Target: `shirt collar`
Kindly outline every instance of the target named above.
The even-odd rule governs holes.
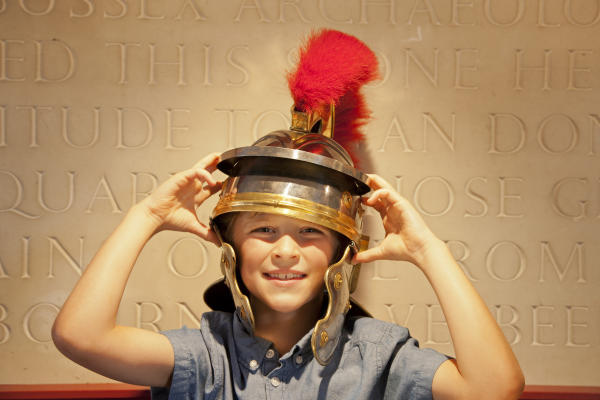
[[[252,369],[249,364],[254,360],[260,365],[265,357],[266,353],[273,345],[270,341],[254,335],[245,320],[241,318],[237,309],[234,314],[233,323],[233,333],[235,340],[236,351],[238,356],[238,362],[247,369]],[[281,357],[282,361],[285,359],[301,355],[304,363],[312,357],[311,339],[313,328],[294,345],[290,351]]]

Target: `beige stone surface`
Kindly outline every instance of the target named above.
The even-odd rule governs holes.
[[[202,0],[2,0],[0,10],[0,383],[98,382],[107,380],[73,364],[57,352],[48,332],[56,314],[88,261],[130,207],[175,171],[185,168],[207,153],[247,144],[270,130],[288,126],[290,100],[284,77],[300,39],[314,28],[329,27],[357,35],[379,54],[382,79],[365,90],[375,117],[367,127],[364,169],[389,179],[424,214],[428,223],[448,244],[498,320],[522,364],[528,384],[600,385],[600,46],[600,2],[591,0],[451,0],[447,1],[293,0],[216,1]],[[203,289],[218,277],[217,249],[188,235],[163,232],[151,241],[138,261],[121,306],[119,323],[151,329],[195,327],[206,308],[202,300]],[[380,262],[364,266],[357,298],[379,318],[407,325],[423,344],[451,354],[449,336],[432,290],[414,266]],[[382,239],[382,230],[373,215],[368,222],[373,240]],[[201,218],[207,219],[211,205],[200,209]]]

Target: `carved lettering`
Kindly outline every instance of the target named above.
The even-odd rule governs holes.
[[[30,143],[29,148],[35,148],[40,147],[38,143],[38,127],[39,123],[38,114],[38,110],[43,111],[50,111],[54,108],[46,106],[17,106],[16,109],[21,111],[21,109],[30,111]]]
[[[359,24],[368,24],[367,9],[369,5],[384,6],[388,6],[389,14],[389,21],[392,25],[396,24],[395,0],[360,0],[360,15]],[[429,0],[423,0],[428,4]]]
[[[74,74],[76,69],[75,56],[72,48],[64,42],[58,39],[54,39],[50,41],[34,41],[36,50],[35,65],[36,65],[35,74],[35,82],[48,83],[56,83],[63,82],[71,78]],[[54,71],[54,77],[48,77],[46,72],[47,68],[43,68],[46,64],[45,60],[51,58],[53,61],[49,64],[56,68],[59,64],[57,54],[59,53],[54,52],[51,57],[45,57],[46,52],[45,51],[49,46],[51,45],[62,49],[66,55],[67,63],[63,71]]]
[[[177,240],[170,248],[167,257],[167,263],[169,268],[174,275],[180,278],[184,278],[193,279],[198,277],[204,273],[207,267],[208,254],[204,243],[200,240],[194,237],[185,237]],[[184,246],[183,253],[185,253],[185,257],[179,257],[179,269],[175,264],[176,252],[183,243],[191,243],[193,246]],[[181,267],[182,263],[186,263],[185,267]],[[185,272],[181,271],[185,268]]]
[[[55,6],[55,0],[46,0],[46,8],[42,9],[32,10],[29,5],[31,2],[31,0],[19,0],[20,5],[22,10],[28,14],[34,16],[40,16],[47,15],[52,12]],[[36,1],[34,3],[38,5],[39,1]]]
[[[414,5],[410,13],[408,20],[408,25],[413,25],[413,20],[416,14],[420,14],[422,13],[427,15],[431,24],[437,26],[441,25],[434,8],[431,3],[431,0],[415,0]],[[422,3],[422,7],[419,7],[419,3]]]
[[[78,149],[85,149],[90,148],[96,144],[99,138],[100,132],[100,107],[94,107],[93,117],[93,133],[91,138],[88,143],[81,144],[77,144],[73,142],[69,133],[71,124],[70,109],[69,107],[61,107],[62,122],[61,127],[62,136],[66,144],[73,148]]]
[[[49,303],[38,303],[30,308],[24,316],[22,324],[23,330],[27,338],[34,343],[41,344],[50,343],[52,339],[50,336],[51,327],[60,309],[56,305]]]
[[[211,51],[212,47],[211,46],[207,44],[203,44],[204,64],[203,85],[206,86],[212,86],[211,73]]]
[[[296,13],[301,21],[305,23],[310,23],[311,21],[306,18],[303,14],[298,4],[300,0],[279,0],[279,22],[284,23],[288,21],[285,18],[285,12],[286,6],[292,8]]]
[[[22,202],[23,198],[23,184],[19,178],[16,175],[9,171],[4,170],[0,170],[0,174],[10,177],[14,185],[15,191],[15,196],[13,204],[9,206],[4,208],[0,208],[0,213],[5,212],[10,212],[25,218],[30,219],[36,219],[40,217],[39,215],[35,215],[24,211],[19,208]],[[8,185],[3,183],[0,187],[2,187],[4,193],[9,192]]]
[[[588,118],[590,122],[590,149],[588,153],[589,156],[596,156],[596,139],[597,137],[600,144],[600,117],[595,114],[589,114]],[[1,138],[0,140],[0,148],[1,146]],[[0,132],[0,136],[2,136],[1,134]]]
[[[513,114],[501,113],[502,114],[489,113],[491,139],[490,140],[490,146],[488,150],[488,154],[513,154],[521,150],[525,144],[526,132],[526,127],[524,122],[520,118]],[[507,145],[509,146],[504,145],[502,149],[499,146],[499,142],[500,132],[508,132],[502,136],[506,136],[510,133],[517,136],[517,141],[513,141]],[[519,129],[508,131],[508,127],[507,127],[500,131],[500,126],[505,126],[509,121]]]
[[[148,6],[147,4],[148,0],[140,0],[140,12],[138,16],[138,19],[149,20],[161,20],[165,18],[165,16],[163,15],[150,15],[147,11]]]
[[[523,72],[527,71],[536,72],[543,72],[543,80],[542,90],[551,90],[550,82],[551,60],[552,50],[548,49],[544,49],[544,61],[542,66],[523,66],[523,60],[524,50],[520,49],[515,49],[515,70],[514,74],[515,78],[513,89],[518,90],[523,90],[522,82],[523,78]]]
[[[68,183],[68,199],[65,206],[62,208],[52,208],[48,206],[44,197],[44,171],[36,171],[37,177],[38,187],[37,194],[38,204],[46,211],[54,213],[63,213],[67,211],[72,207],[74,199],[74,182],[75,172],[71,171],[67,172],[69,178]],[[52,187],[56,189],[56,184]]]
[[[431,176],[423,179],[416,185],[413,197],[413,203],[418,210],[423,214],[429,216],[441,216],[447,213],[452,207],[454,203],[454,192],[449,182],[444,178],[440,176]],[[437,195],[434,197],[427,197],[438,199],[442,197],[446,197],[446,203],[441,205],[441,210],[438,211],[425,209],[422,203],[422,198],[421,193],[423,189],[428,182],[436,182],[442,186],[445,196],[441,195]]]
[[[206,15],[198,8],[193,0],[185,0],[182,4],[177,13],[174,20],[182,20],[184,12],[189,8],[194,14],[194,21],[206,21],[207,19]]]
[[[460,19],[460,15],[461,9],[466,8],[474,9],[474,5],[473,0],[470,0],[466,2],[462,2],[461,0],[451,0],[451,26],[474,26],[476,25],[474,21],[470,22],[462,22]]]
[[[522,336],[520,328],[516,325],[519,320],[519,312],[514,306],[510,305],[495,305],[494,308],[496,321],[500,327],[503,331],[510,345],[514,345],[520,343]],[[507,322],[503,317],[503,311],[507,311],[510,316],[509,320]],[[507,335],[506,330],[509,330],[513,334]],[[510,335],[512,339],[509,338]]]
[[[169,66],[177,66],[178,76],[177,85],[182,86],[187,84],[185,78],[185,48],[183,44],[177,44],[177,61],[156,61],[156,55],[155,44],[152,43],[148,45],[149,51],[149,78],[148,85],[155,85],[156,83],[155,74],[156,76],[155,67],[162,65]]]
[[[115,147],[118,149],[139,149],[145,147],[152,141],[154,132],[153,127],[153,123],[150,115],[145,111],[138,108],[116,108],[117,118],[117,142]],[[134,129],[128,130],[136,136],[140,143],[136,144],[131,144],[125,143],[125,133],[127,132],[125,129],[125,115],[132,115],[134,114],[139,115],[144,123],[146,127],[145,131],[136,125]]]
[[[558,154],[567,153],[573,150],[578,143],[579,135],[578,127],[572,119],[566,115],[562,114],[556,114],[546,117],[540,124],[537,133],[538,142],[541,148],[546,152],[552,154]],[[570,134],[570,142],[563,150],[559,149],[555,150],[550,147],[546,139],[547,135],[546,134],[547,131],[546,126],[551,122],[549,121],[561,120],[565,122],[559,125],[554,131],[556,134],[565,132]]]
[[[136,302],[136,327],[142,329],[146,329],[151,330],[156,332],[160,332],[161,328],[156,324],[161,320],[163,315],[161,306],[159,304],[152,302]],[[144,319],[151,311],[150,320]],[[146,309],[149,312],[145,312]]]
[[[31,278],[29,271],[30,262],[29,264],[30,247],[29,244],[31,238],[27,236],[21,237],[21,252],[22,256],[21,273],[21,279],[27,279]]]
[[[488,273],[494,280],[503,282],[514,281],[520,278],[523,274],[526,268],[526,257],[524,251],[516,243],[509,241],[502,241],[493,245],[487,253],[485,261]],[[497,252],[502,248],[508,248],[508,252],[512,252],[512,257],[504,252],[497,256]],[[502,268],[504,276],[500,276],[496,270],[499,263]],[[495,262],[498,258],[501,258],[502,263]],[[515,264],[516,260],[516,268],[511,268],[511,264]]]
[[[131,204],[133,205],[138,203],[138,201],[141,201],[140,197],[145,197],[151,194],[155,190],[158,185],[158,178],[154,174],[145,172],[132,172],[130,174],[132,178],[132,199]],[[150,188],[141,191],[138,189],[140,177],[146,177],[150,179]]]
[[[185,320],[191,320],[197,330],[200,328],[200,319],[189,307],[184,301],[176,303],[179,313],[179,328],[186,326]]]
[[[85,213],[92,213],[92,209],[97,199],[98,200],[108,200],[112,208],[112,213],[116,213],[118,214],[122,213],[121,209],[116,201],[115,197],[105,176],[103,176],[96,187],[96,189],[92,198],[85,211]],[[102,190],[105,194],[103,197],[99,194]]]
[[[267,22],[265,23],[271,22],[266,16],[263,10],[260,0],[242,0],[238,13],[234,19],[235,22],[241,22],[242,13],[246,10],[255,10],[260,22]]]
[[[577,328],[588,328],[589,326],[587,323],[574,321],[576,311],[589,312],[589,307],[585,306],[566,306],[567,322],[567,337],[565,345],[568,347],[589,347],[592,345],[588,342],[581,343],[583,342],[576,343],[574,336],[575,336],[574,329]]]
[[[505,27],[509,27],[514,25],[521,21],[523,17],[525,10],[525,5],[524,0],[516,0],[516,10],[512,19],[505,22],[501,22],[494,14],[492,4],[493,0],[484,0],[484,15],[489,23],[496,26]],[[504,10],[506,9],[506,0],[495,2],[502,5],[497,8]]]
[[[584,218],[587,214],[588,200],[587,201],[588,193],[588,182],[587,178],[581,178],[569,177],[560,180],[553,186],[552,193],[552,209],[559,215],[565,217],[570,218],[574,221],[578,221]],[[566,206],[561,204],[562,193],[568,193],[572,196],[574,192],[573,184],[577,184],[585,189],[584,198],[577,200],[578,207],[578,211],[571,211],[573,207],[567,210]],[[567,184],[569,188],[563,192],[563,186],[566,189]]]
[[[438,135],[448,147],[452,151],[454,151],[454,143],[456,127],[456,115],[451,112],[452,124],[451,130],[448,134],[440,125],[430,113],[425,112],[423,115],[424,128],[423,132],[424,140],[424,147],[423,151],[427,153],[427,138],[428,126],[431,126]]]
[[[386,133],[384,140],[381,146],[378,150],[378,152],[385,152],[388,140],[393,139],[399,139],[402,147],[402,151],[408,153],[416,151],[410,147],[408,142],[405,136],[404,130],[397,116],[394,116],[391,121]]]
[[[509,213],[506,208],[507,208],[507,200],[515,200],[521,201],[522,199],[520,194],[516,193],[508,193],[508,185],[512,182],[523,182],[523,178],[513,177],[499,177],[500,187],[500,210],[496,217],[513,218],[521,218],[525,215],[521,213]]]
[[[390,321],[396,324],[403,326],[407,326],[410,318],[412,314],[416,304],[408,304],[408,309],[402,321],[400,321],[396,318],[397,312],[394,311],[396,304],[384,304],[387,313]]]
[[[409,75],[411,62],[418,67],[418,68],[424,75],[432,85],[434,88],[438,88],[438,59],[439,49],[435,48],[433,50],[433,66],[429,69],[424,65],[422,61],[415,56],[412,49],[405,49],[406,58],[405,59],[405,88],[409,88],[409,81],[410,83]]]
[[[124,17],[127,13],[127,5],[126,0],[113,0],[111,1],[115,2],[118,6],[120,10],[121,11],[115,14],[111,14],[104,10],[104,15],[103,13],[104,18],[111,19],[118,19]]]
[[[433,345],[452,344],[448,334],[447,325],[443,314],[440,305],[434,304],[426,304],[427,312],[427,320],[426,339],[425,343],[429,345]],[[440,329],[440,327],[445,334],[446,338],[445,340],[438,337],[439,339],[434,338],[434,331],[435,327],[438,327],[438,333]],[[440,317],[440,319],[434,319],[436,315]]]
[[[216,112],[221,112],[226,113],[227,117],[227,134],[228,142],[225,147],[229,148],[236,147],[235,141],[236,123],[236,117],[235,117],[237,113],[242,113],[247,114],[249,110],[241,109],[215,109]]]
[[[113,46],[118,46],[120,53],[119,63],[120,67],[120,77],[118,83],[121,84],[125,84],[129,81],[127,80],[128,60],[128,47],[139,47],[142,45],[139,43],[128,43],[110,42],[105,44],[106,47]]]
[[[471,48],[469,49],[455,49],[455,70],[454,89],[472,90],[476,90],[480,88],[474,83],[470,85],[463,82],[467,79],[464,76],[465,71],[468,71],[474,73],[478,72],[479,56],[479,50]],[[474,59],[470,64],[465,65],[463,61],[463,54],[472,55]]]
[[[469,179],[465,185],[465,194],[470,198],[474,200],[481,205],[481,213],[473,213],[468,210],[464,212],[464,217],[481,217],[487,215],[489,208],[487,200],[480,194],[474,191],[473,186],[474,182],[481,181],[487,184],[487,178],[481,177],[474,177]]]
[[[228,80],[226,84],[228,86],[240,87],[248,84],[250,78],[248,70],[234,58],[234,54],[238,50],[245,50],[247,53],[249,50],[248,46],[234,46],[227,52],[226,59],[228,65],[232,67],[238,71],[242,74],[242,78],[236,82]]]
[[[189,132],[189,126],[174,125],[173,121],[174,117],[174,113],[185,113],[189,115],[191,111],[190,109],[166,109],[167,132],[166,139],[167,137],[166,149],[171,150],[186,150],[191,149],[191,145],[185,146],[179,145],[179,146],[174,143],[174,137],[177,132],[181,134]]]
[[[7,147],[6,132],[6,106],[4,106],[0,105],[0,148],[5,147]]]
[[[335,19],[330,15],[325,6],[325,4],[327,0],[318,0],[318,4],[321,17],[328,23],[335,24],[352,24],[353,20],[350,16],[346,19]],[[346,9],[346,7],[338,7],[337,10],[344,9]]]
[[[591,73],[591,67],[581,67],[577,65],[578,57],[580,55],[582,59],[587,56],[591,56],[593,54],[592,50],[568,50],[569,56],[568,81],[567,90],[582,91],[591,91],[593,87],[589,86],[577,85],[576,80],[577,76],[582,73]],[[581,78],[581,80],[587,80],[589,83],[589,77],[586,78]]]
[[[87,7],[86,10],[80,13],[75,12],[71,7],[70,13],[70,17],[73,18],[83,18],[91,16],[94,12],[95,6],[94,8],[94,4],[92,0],[78,0],[81,2]]]
[[[554,269],[559,279],[559,282],[563,282],[568,271],[574,263],[576,265],[577,272],[578,274],[577,283],[586,283],[586,280],[584,276],[583,259],[583,255],[584,243],[580,242],[575,243],[567,261],[563,268],[560,267],[555,255],[549,242],[540,242],[541,248],[540,274],[539,281],[541,283],[545,282],[544,273],[547,259]]]
[[[573,12],[572,0],[564,0],[564,12],[565,16],[569,23],[575,26],[584,27],[588,27],[592,26],[596,24],[600,21],[600,6],[596,0],[596,14],[590,22],[581,22],[575,19]]]
[[[546,311],[554,312],[555,308],[554,306],[538,306],[532,306],[532,323],[533,327],[532,340],[531,346],[546,346],[551,347],[556,345],[556,343],[552,342],[543,341],[541,337],[543,328],[554,328],[554,324],[550,322],[545,317],[542,322],[541,319],[544,317],[540,314]]]
[[[538,19],[537,24],[539,27],[550,28],[556,28],[560,27],[560,23],[556,23],[554,24],[547,22],[546,21],[546,0],[538,0]]]
[[[4,265],[1,259],[0,260],[0,279],[10,279],[10,277],[6,272]],[[0,344],[2,344],[1,342],[0,340]],[[0,321],[1,323],[1,319]]]
[[[11,330],[9,326],[2,321],[5,321],[8,316],[8,311],[5,305],[0,303],[0,345],[6,343],[10,340],[11,336]]]
[[[84,247],[84,237],[79,237],[79,256],[78,261],[74,259],[72,255],[66,250],[56,237],[48,237],[49,245],[49,266],[47,278],[54,278],[54,251],[55,249],[62,255],[64,259],[71,268],[80,276],[82,272],[82,268],[84,265],[83,261]]]
[[[25,42],[22,40],[0,39],[0,82],[7,81],[24,81],[26,77],[20,76],[11,76],[9,73],[9,62],[21,63],[24,61],[24,57],[12,57],[8,55],[8,46],[11,44],[16,44],[23,45]]]

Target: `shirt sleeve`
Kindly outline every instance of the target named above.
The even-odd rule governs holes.
[[[188,329],[185,327],[181,329],[162,332],[169,340],[173,348],[174,354],[174,369],[171,384],[169,388],[151,387],[152,400],[185,400],[195,398],[199,388],[199,379],[207,379],[210,365],[208,351],[200,330]]]
[[[432,384],[434,375],[441,364],[450,358],[432,349],[426,348],[420,348],[418,342],[415,338],[411,337],[407,329],[396,325],[389,333],[393,341],[389,343],[395,343],[395,347],[392,352],[392,357],[389,371],[385,399],[398,399],[429,400],[433,398],[432,391]]]

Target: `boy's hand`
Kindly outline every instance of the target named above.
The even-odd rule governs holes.
[[[156,231],[165,230],[173,230],[193,233],[218,245],[218,240],[214,232],[207,225],[200,222],[197,217],[196,210],[207,198],[221,189],[222,182],[216,181],[212,175],[219,160],[219,154],[214,153],[205,157],[191,168],[180,172],[174,175],[162,184],[149,196],[139,203],[140,208],[155,220],[157,225]]]
[[[424,255],[430,245],[439,241],[424,222],[421,216],[408,201],[395,191],[389,183],[377,175],[369,174],[368,184],[373,191],[370,197],[363,199],[363,203],[376,209],[381,216],[386,234],[385,238],[379,245],[359,253],[354,257],[353,262],[362,263],[378,260],[397,260],[408,261],[420,266]]]

